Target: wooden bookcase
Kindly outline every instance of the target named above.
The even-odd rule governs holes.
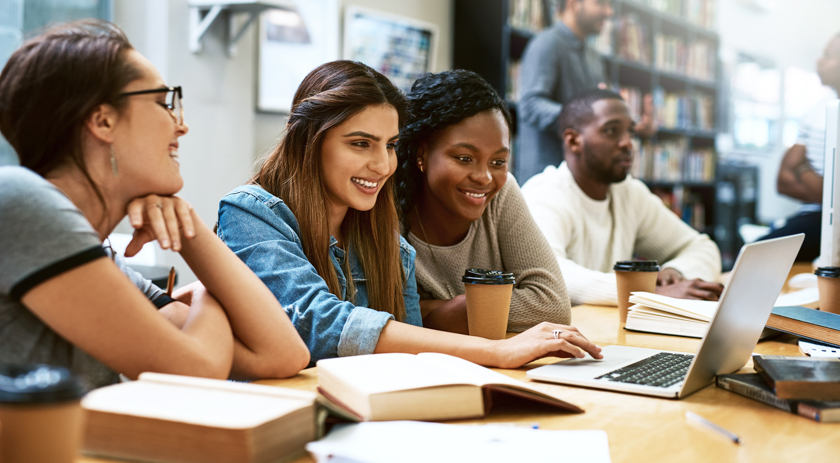
[[[612,0],[615,14],[603,34],[594,41],[601,52],[608,85],[616,90],[623,90],[629,104],[637,106],[640,113],[645,94],[650,94],[656,106],[655,112],[659,121],[657,132],[638,147],[633,174],[642,180],[688,223],[716,239],[737,234],[737,230],[721,230],[716,221],[716,166],[715,139],[718,129],[719,64],[717,58],[720,41],[717,33],[713,31],[714,11],[704,16],[703,4],[715,5],[718,0]],[[523,0],[455,0],[453,68],[470,69],[482,75],[508,102],[515,115],[515,69],[529,39],[552,21],[554,0],[541,0],[544,22],[528,29],[512,26],[509,20],[514,2]],[[633,35],[624,24],[630,21],[646,33]]]

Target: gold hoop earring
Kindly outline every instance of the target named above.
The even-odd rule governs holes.
[[[111,144],[110,147],[110,161],[112,173],[115,178],[118,176],[118,172],[117,161],[115,157],[113,144]]]

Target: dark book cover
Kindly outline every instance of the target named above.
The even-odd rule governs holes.
[[[781,307],[774,307],[767,322],[767,328],[791,334],[817,342],[840,347],[840,315],[799,306],[783,306]]]
[[[757,356],[753,356],[754,368],[768,384],[779,398],[788,399],[834,400],[840,400],[840,360],[832,358],[817,358],[793,356]]]
[[[721,388],[776,408],[820,422],[840,422],[840,401],[819,401],[784,399],[778,398],[759,374],[751,373],[742,373],[740,374],[730,374],[718,375],[716,379],[716,385]]]

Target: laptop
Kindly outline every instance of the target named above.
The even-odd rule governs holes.
[[[691,354],[636,347],[612,345],[601,348],[604,359],[598,360],[589,356],[579,359],[571,359],[529,370],[526,376],[534,380],[668,398],[683,398],[713,382],[717,374],[727,374],[737,371],[747,363],[772,310],[775,301],[781,291],[804,239],[804,233],[791,236],[748,244],[742,247],[733,269],[730,281],[723,291],[715,314],[696,354]]]

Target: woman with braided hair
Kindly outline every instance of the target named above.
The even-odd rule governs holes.
[[[218,235],[260,277],[279,300],[311,352],[312,362],[323,358],[387,352],[415,353],[432,352],[446,353],[488,366],[515,368],[543,356],[583,357],[583,350],[600,359],[600,349],[571,327],[546,322],[508,340],[491,340],[423,328],[415,280],[415,251],[400,235],[391,177],[397,168],[396,146],[400,127],[405,121],[405,97],[387,78],[364,64],[350,61],[335,61],[319,66],[304,79],[296,93],[285,132],[250,183],[226,195],[220,203]],[[565,329],[562,338],[553,332]]]
[[[512,272],[516,277],[509,314],[508,331],[523,331],[543,321],[570,324],[570,302],[560,270],[548,243],[533,220],[515,180],[509,172],[511,118],[505,103],[485,80],[471,71],[456,70],[423,76],[415,82],[408,96],[409,120],[401,132],[398,146],[397,195],[404,235],[417,251],[416,275],[424,326],[461,333],[467,333],[466,306],[461,278],[465,269],[474,267]]]

